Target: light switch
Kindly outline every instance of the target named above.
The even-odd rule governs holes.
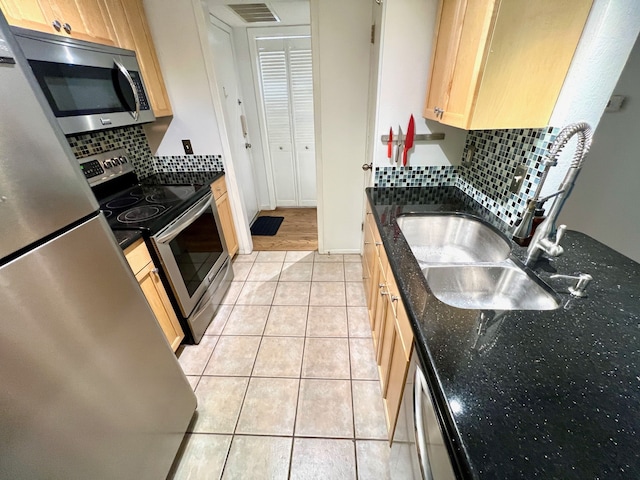
[[[515,173],[509,188],[509,192],[517,194],[519,193],[527,173],[527,168],[525,164],[520,164],[516,169]]]

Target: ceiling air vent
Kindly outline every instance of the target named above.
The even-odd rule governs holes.
[[[262,3],[253,3],[249,4],[233,4],[227,5],[247,23],[266,22],[280,22],[279,18],[272,12],[266,4]]]

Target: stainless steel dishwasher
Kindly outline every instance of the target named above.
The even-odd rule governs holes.
[[[456,478],[453,471],[440,426],[437,420],[430,393],[416,353],[414,348],[411,360],[392,444],[390,460],[390,468],[391,478],[395,480],[447,480]]]

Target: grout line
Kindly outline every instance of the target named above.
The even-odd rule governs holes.
[[[293,453],[295,441],[295,436],[298,420],[298,412],[300,401],[300,397],[302,385],[302,374],[305,356],[306,348],[307,332],[309,320],[309,301],[308,299],[306,309],[305,334],[303,338],[303,346],[299,372],[298,387],[294,417],[294,421],[292,439],[288,470],[287,479],[291,479],[291,474],[293,458]]]

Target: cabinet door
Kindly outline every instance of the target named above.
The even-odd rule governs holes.
[[[368,301],[370,316],[371,314],[371,305],[372,295],[376,295],[377,293],[374,287],[373,280],[373,273],[375,269],[374,259],[376,258],[373,236],[371,229],[370,220],[372,217],[370,213],[366,216],[364,228],[364,240],[362,261],[365,287],[365,291],[368,295]]]
[[[51,12],[46,10],[47,4],[43,5],[37,0],[0,0],[0,7],[9,24],[25,28],[51,33],[53,31],[52,20],[50,18]]]
[[[388,425],[389,436],[390,442],[393,438],[395,428],[408,370],[409,366],[409,362],[406,357],[403,347],[397,336],[392,347],[391,357],[389,363],[389,370],[387,388],[384,397],[384,403]]]
[[[151,106],[156,117],[172,116],[172,110],[149,29],[141,0],[103,0],[106,5],[106,9],[115,37],[118,47],[135,50]]]
[[[238,250],[238,243],[234,225],[229,200],[226,192],[216,201],[216,205],[222,228],[229,255],[233,257]]]
[[[425,118],[440,120],[440,111],[447,111],[450,89],[457,58],[465,13],[467,5],[466,0],[441,0],[435,34],[427,98],[423,114]]]
[[[153,263],[149,263],[135,276],[149,304],[173,351],[175,352],[184,337],[183,331],[172,307],[169,299],[158,275]]]
[[[63,29],[62,32],[72,37],[104,44],[115,45],[115,42],[108,27],[108,23],[104,15],[106,9],[103,0],[48,0],[48,5],[55,18],[60,21],[64,26],[68,25],[69,29]]]
[[[116,45],[105,15],[105,5],[103,0],[0,0],[0,6],[8,21],[12,25],[58,35],[110,45]],[[57,20],[58,26],[53,25]],[[65,29],[65,25],[69,26]]]

